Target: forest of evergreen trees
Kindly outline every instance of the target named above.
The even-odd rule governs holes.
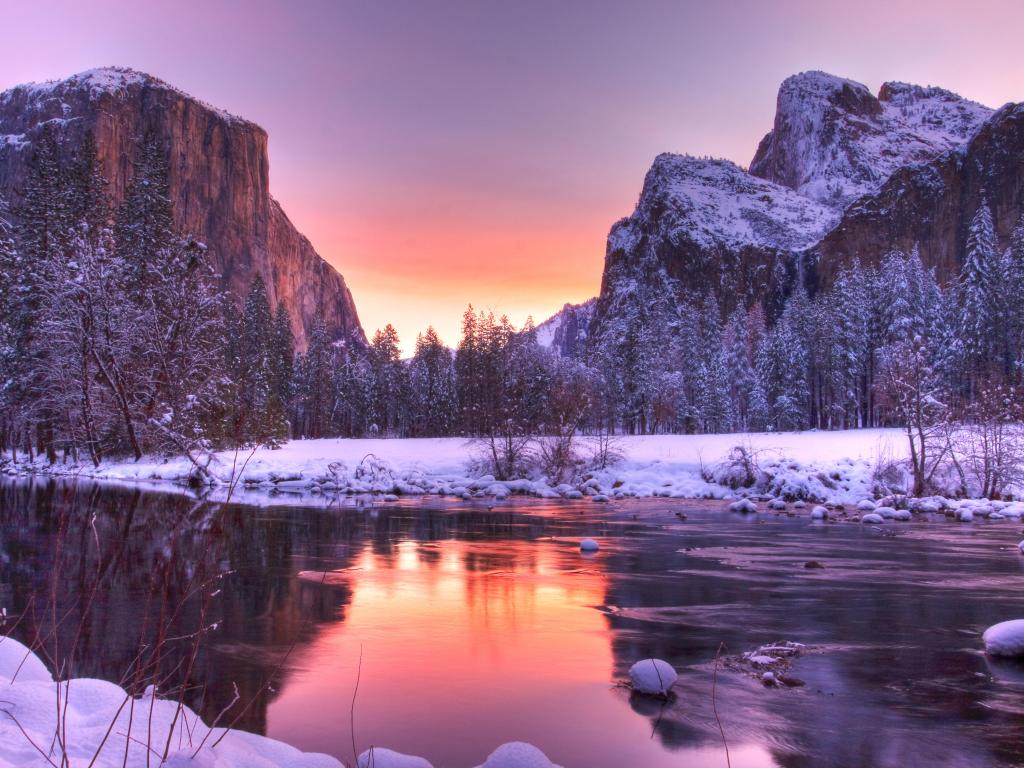
[[[674,288],[635,299],[581,346],[578,359],[563,358],[539,345],[531,323],[521,330],[490,313],[466,310],[459,347],[452,352],[430,328],[418,337],[412,359],[402,360],[397,334],[389,324],[369,341],[332,338],[322,323],[310,328],[308,349],[297,353],[286,309],[271,306],[263,279],[256,276],[244,303],[218,291],[205,245],[174,229],[165,148],[153,135],[142,141],[125,201],[112,210],[91,139],[85,142],[72,163],[62,163],[55,135],[43,130],[17,210],[0,218],[0,451],[97,462],[105,457],[160,452],[193,454],[211,447],[275,443],[290,437],[365,436],[487,436],[504,442],[503,456],[514,462],[517,441],[530,434],[709,432],[852,428],[906,423],[906,360],[913,360],[916,389],[943,403],[944,417],[968,418],[984,392],[1013,392],[1024,361],[1024,222],[1017,225],[1009,249],[999,252],[989,207],[980,205],[971,225],[966,258],[959,279],[942,286],[917,253],[892,253],[877,266],[851,265],[814,298],[797,288],[770,323],[762,306],[740,307],[723,317],[718,301],[709,295],[678,302]]]

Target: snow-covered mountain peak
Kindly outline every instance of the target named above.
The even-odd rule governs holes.
[[[646,178],[635,217],[658,218],[701,247],[756,245],[787,249],[800,249],[817,241],[839,218],[834,210],[778,184],[750,175],[731,161],[661,153],[656,159]]]
[[[787,78],[779,89],[774,128],[761,142],[749,169],[752,174],[786,186],[831,207],[841,209],[854,199],[877,190],[899,167],[926,161],[964,144],[991,115],[993,110],[943,89],[892,82],[883,85],[877,98],[861,83],[820,72],[807,72]]]
[[[0,93],[0,104],[20,104],[23,111],[32,109],[53,111],[45,106],[53,102],[62,103],[83,96],[92,102],[105,96],[124,97],[143,88],[153,88],[172,92],[206,107],[224,119],[245,123],[250,122],[204,102],[152,75],[126,67],[109,66],[87,70],[62,79],[18,85]]]

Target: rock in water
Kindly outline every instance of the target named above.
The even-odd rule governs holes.
[[[433,768],[432,764],[422,757],[406,755],[389,749],[374,747],[358,755],[357,768]]]
[[[1024,658],[1024,619],[1017,619],[999,623],[990,627],[984,632],[983,637],[986,653],[994,656]]]
[[[678,674],[672,666],[664,660],[651,658],[636,662],[629,670],[629,674],[634,690],[642,693],[656,695],[667,695],[678,678]]]
[[[869,513],[862,516],[861,521],[863,523],[877,524],[881,524],[885,521],[882,516],[876,513]]]
[[[729,505],[729,511],[747,514],[757,513],[757,505],[749,499],[745,498],[734,502]]]
[[[523,742],[509,742],[498,747],[479,768],[562,768],[551,762],[541,750],[530,744]]]
[[[812,520],[813,519],[818,520],[827,519],[829,515],[826,507],[822,506],[816,506],[812,511],[810,516]]]
[[[599,550],[599,546],[598,542],[591,538],[587,538],[582,540],[580,544],[580,550],[584,552],[595,552]]]

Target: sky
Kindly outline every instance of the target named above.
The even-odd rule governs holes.
[[[538,323],[564,305],[598,294],[607,232],[616,220],[631,213],[652,158],[665,151],[724,157],[746,166],[772,121],[777,87],[790,74],[816,68],[863,82],[875,91],[887,79],[941,86],[991,106],[1024,99],[1024,64],[1019,55],[1024,6],[1019,0],[903,2],[745,2],[468,1],[464,2],[310,0],[306,2],[105,0],[0,2],[0,90],[22,82],[60,78],[97,66],[127,66],[153,74],[203,100],[261,124],[270,135],[271,192],[321,255],[346,276],[367,335],[390,321],[408,351],[429,323],[454,345],[466,304],[506,314],[518,325],[531,315]]]

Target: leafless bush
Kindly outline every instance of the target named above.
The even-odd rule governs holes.
[[[891,345],[881,353],[881,369],[883,385],[882,395],[890,400],[895,413],[903,425],[908,443],[908,453],[913,482],[912,495],[922,496],[933,490],[935,477],[950,459],[949,422],[949,410],[930,364],[927,346],[923,339],[917,336],[914,340]]]
[[[752,446],[743,444],[732,447],[725,459],[702,471],[705,480],[727,486],[732,489],[754,486],[762,475],[760,464],[760,451],[754,450]]]
[[[997,498],[1007,492],[1010,487],[1024,480],[1024,425],[1020,424],[1024,412],[1014,387],[997,384],[981,386],[975,404],[968,410],[966,419],[951,430],[951,456],[965,491],[977,493],[986,498]]]
[[[536,442],[534,457],[537,468],[554,484],[569,482],[575,478],[584,467],[585,461],[577,449],[575,435],[558,435],[538,438]]]
[[[589,467],[593,469],[605,469],[618,463],[623,460],[624,456],[621,437],[609,429],[603,428],[587,438],[590,451]]]
[[[492,475],[499,480],[507,480],[524,476],[529,470],[533,460],[535,438],[529,435],[519,434],[510,429],[501,434],[492,434],[470,440],[472,470]]]
[[[895,459],[888,445],[879,441],[872,470],[872,490],[875,495],[880,497],[893,493],[906,491],[906,481],[905,462]]]

